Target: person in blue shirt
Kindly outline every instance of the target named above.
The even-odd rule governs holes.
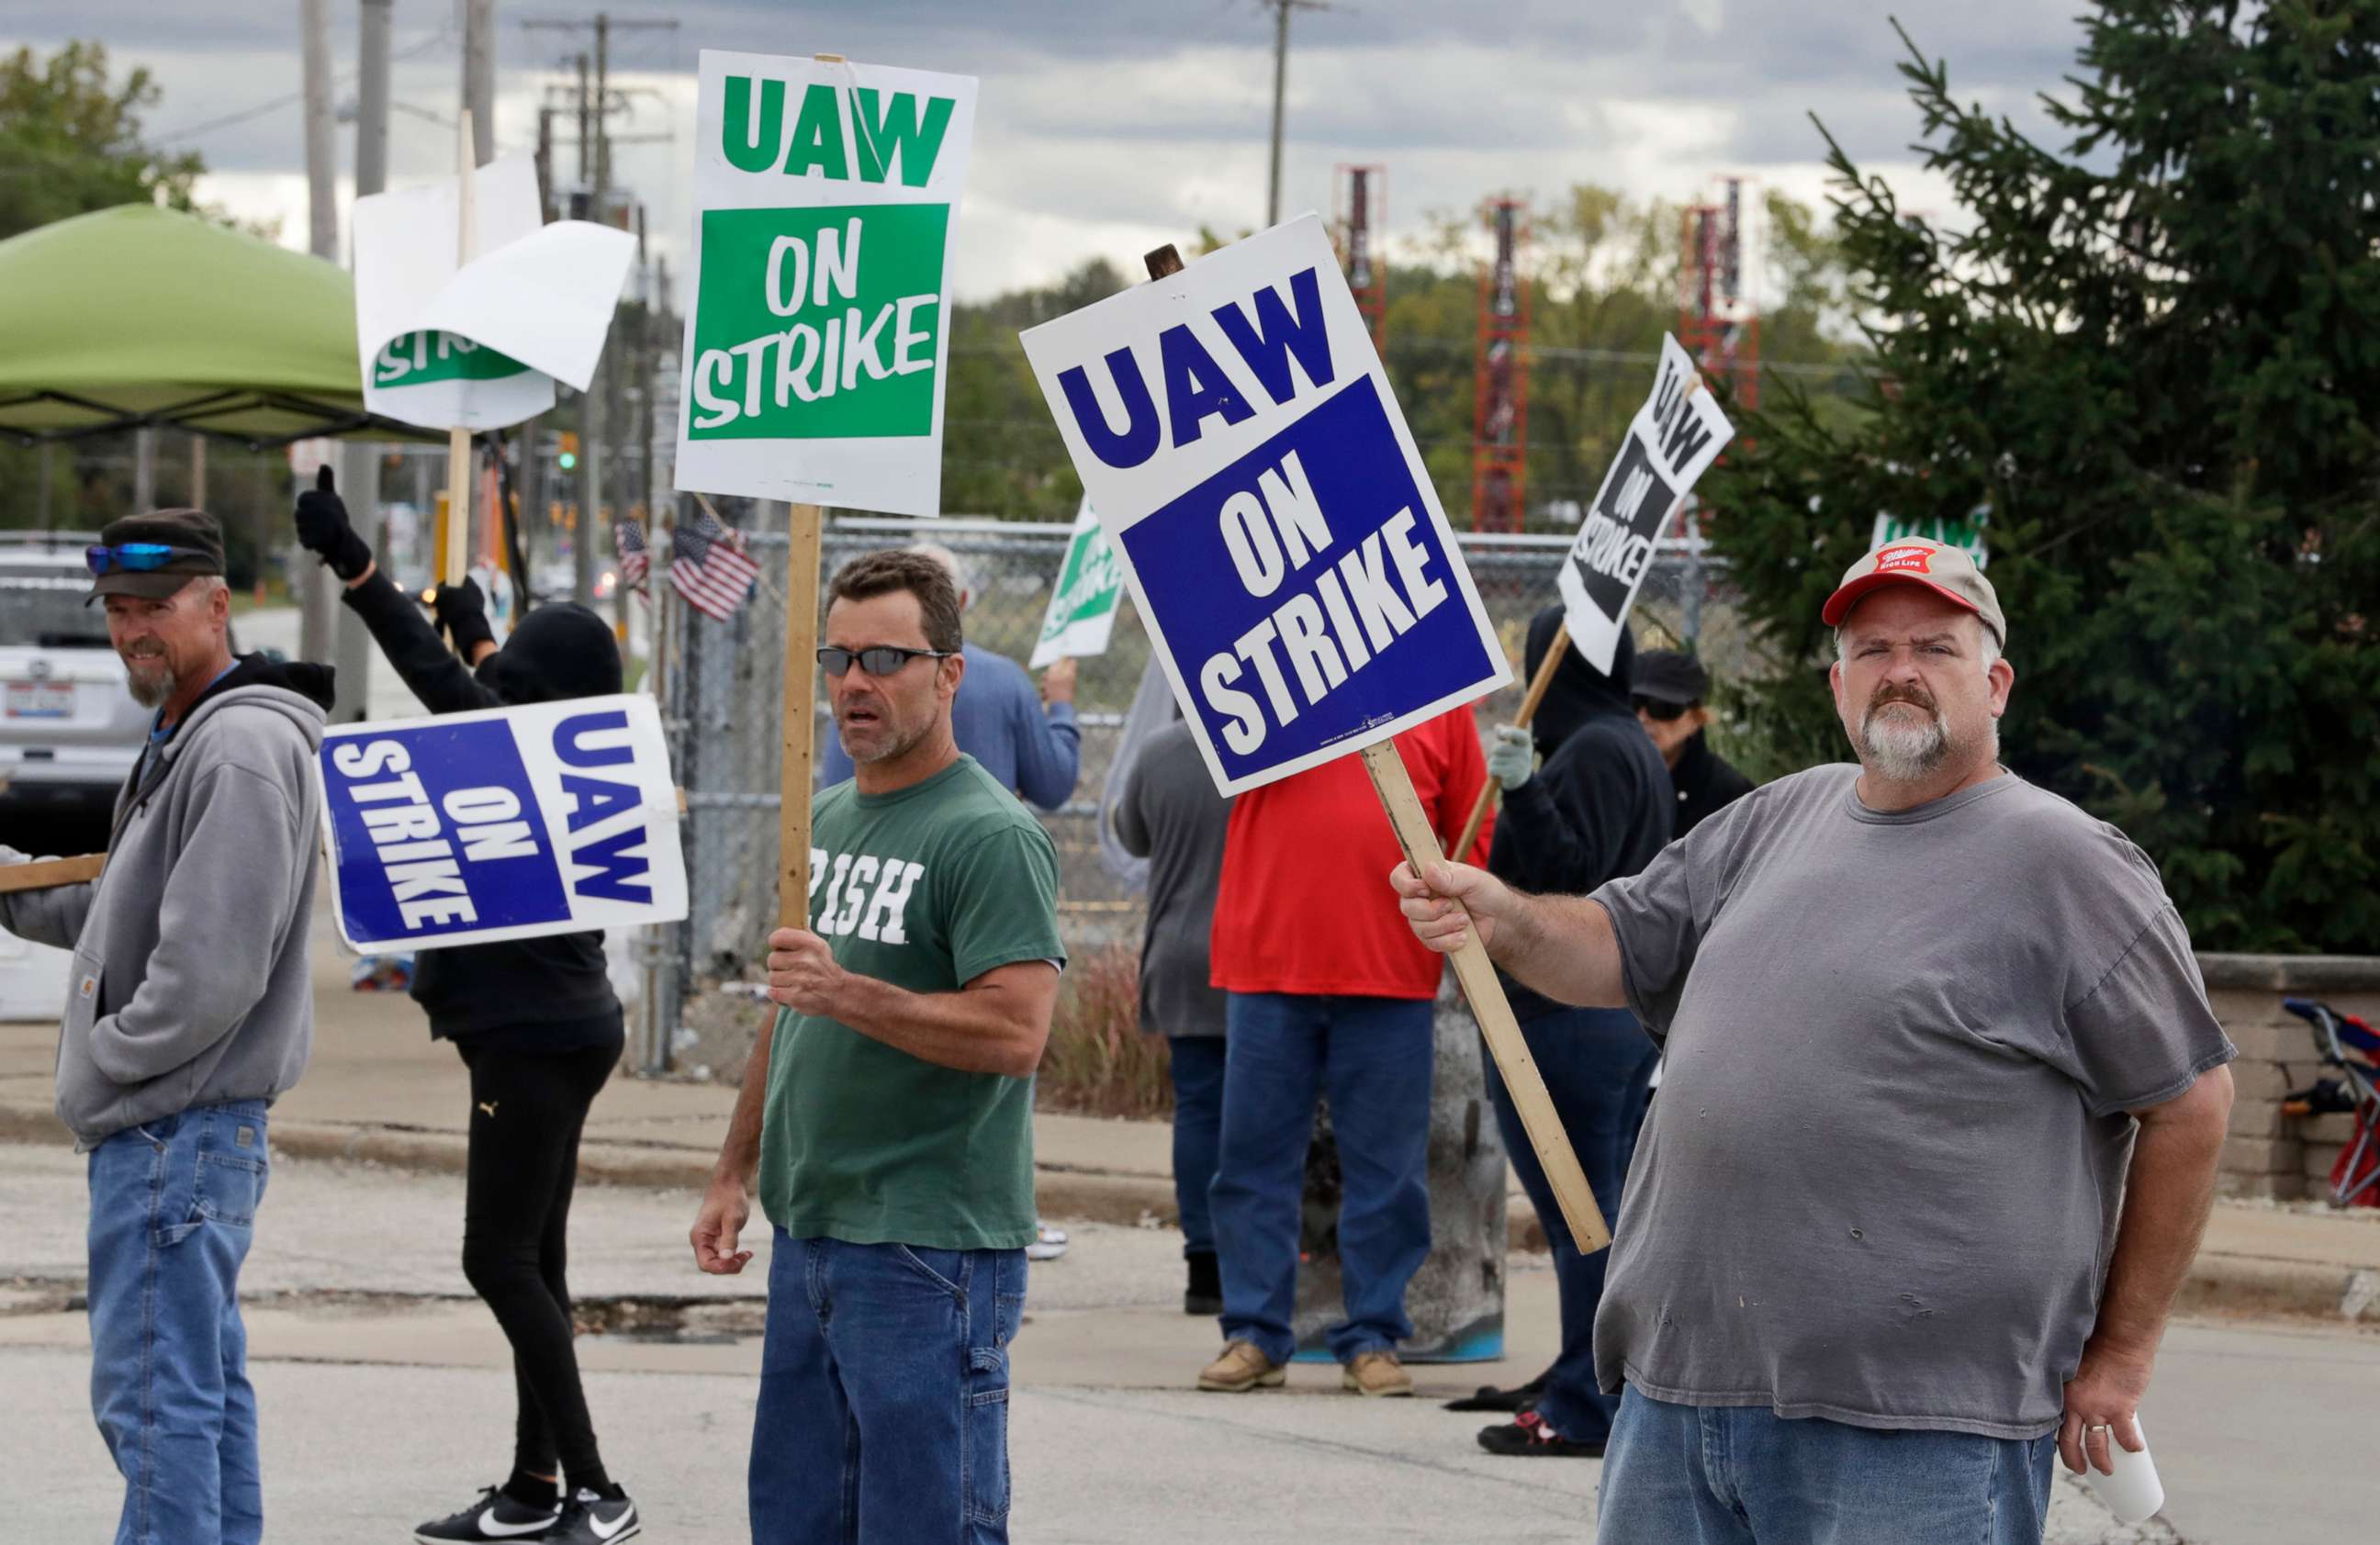
[[[1074,706],[1075,666],[1072,659],[1061,659],[1044,673],[1038,691],[1025,669],[1013,659],[968,641],[963,647],[966,675],[951,710],[958,749],[974,758],[1002,784],[1040,810],[1055,812],[1071,798],[1079,772],[1079,736]],[[852,779],[854,766],[835,736],[821,737],[820,787]],[[912,549],[942,563],[958,589],[963,614],[973,599],[966,574],[955,553],[928,543]]]

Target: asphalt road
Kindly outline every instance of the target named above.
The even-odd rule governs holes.
[[[1066,1260],[1035,1268],[1012,1422],[1018,1541],[1146,1540],[1246,1545],[1365,1545],[1383,1541],[1579,1541],[1591,1538],[1597,1463],[1493,1459],[1471,1441],[1479,1418],[1442,1413],[1434,1401],[1362,1402],[1336,1394],[1335,1370],[1296,1368],[1286,1394],[1200,1396],[1184,1386],[1213,1346],[1211,1324],[1179,1313],[1178,1237],[1167,1232],[1086,1225]],[[245,1288],[264,1415],[268,1494],[278,1537],[322,1545],[386,1541],[501,1477],[508,1454],[512,1386],[504,1344],[459,1279],[459,1187],[454,1178],[284,1161],[276,1165]],[[2170,1498],[2162,1522],[2118,1528],[2078,1486],[2061,1480],[2051,1516],[2059,1545],[2301,1545],[2369,1539],[2380,1498],[2367,1436],[2380,1427],[2380,1334],[2195,1321],[2174,1327],[2146,1412]],[[761,1278],[701,1278],[684,1264],[690,1196],[590,1187],[574,1219],[573,1279],[581,1298],[650,1306],[693,1298],[662,1333],[589,1334],[580,1344],[608,1462],[643,1503],[651,1539],[740,1539]],[[120,1495],[86,1408],[87,1328],[67,1302],[80,1286],[83,1195],[78,1161],[54,1150],[0,1146],[0,1456],[20,1535],[33,1539],[104,1538]],[[1510,1363],[1416,1371],[1439,1396],[1531,1371],[1552,1346],[1551,1273],[1514,1261]]]

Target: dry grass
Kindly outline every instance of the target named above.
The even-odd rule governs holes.
[[[1140,1033],[1137,1026],[1138,951],[1119,943],[1069,962],[1038,1078],[1037,1103],[1042,1109],[1113,1117],[1160,1119],[1171,1117],[1173,1100],[1163,1037]]]

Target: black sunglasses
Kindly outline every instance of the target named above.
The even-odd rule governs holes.
[[[1664,722],[1672,721],[1680,718],[1692,707],[1698,705],[1670,703],[1638,695],[1633,698],[1633,706],[1650,718]]]
[[[103,576],[115,570],[132,572],[156,572],[176,558],[211,558],[202,550],[155,543],[137,542],[111,546],[100,545],[88,548],[85,554],[88,569],[94,577]]]
[[[915,658],[951,658],[955,652],[879,646],[854,650],[834,646],[820,646],[815,651],[818,662],[831,677],[842,678],[856,661],[866,674],[876,677],[888,677],[899,671]]]

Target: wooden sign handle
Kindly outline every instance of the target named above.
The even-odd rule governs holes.
[[[86,882],[96,878],[103,866],[106,855],[103,852],[0,866],[0,893],[11,893]]]
[[[1610,1244],[1610,1234],[1507,1000],[1486,948],[1472,931],[1450,957],[1460,984],[1510,1093],[1578,1249],[1592,1255]],[[1360,754],[1408,862],[1419,874],[1423,863],[1436,855],[1438,839],[1393,740],[1362,749]]]
[[[812,787],[816,722],[814,708],[823,511],[818,504],[795,504],[790,507],[783,697],[782,701],[781,868],[779,889],[779,927],[808,926]]]
[[[1566,623],[1559,625],[1548,650],[1529,685],[1514,722],[1518,728],[1530,726],[1569,644]],[[1500,785],[1492,775],[1484,781],[1459,839],[1448,855],[1464,863]]]

